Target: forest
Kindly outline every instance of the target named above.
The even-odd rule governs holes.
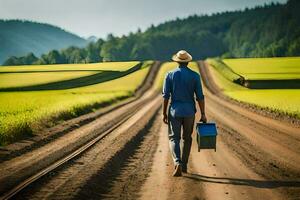
[[[300,56],[300,0],[290,0],[285,4],[276,4],[274,3],[249,9],[219,13],[211,15],[195,15],[182,19],[177,19],[154,26],[153,25],[144,31],[138,30],[137,32],[119,37],[109,34],[106,39],[100,39],[96,42],[92,42],[83,48],[73,46],[60,50],[53,50],[38,57],[32,53],[19,57],[13,56],[6,60],[2,65],[47,64],[80,63],[90,63],[106,61],[149,60],[170,60],[170,56],[180,49],[187,49],[194,57],[194,59],[203,59],[209,57],[236,58],[245,57],[269,57]]]

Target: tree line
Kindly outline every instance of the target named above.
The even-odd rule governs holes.
[[[270,57],[293,56],[300,56],[300,1],[296,0],[290,0],[285,4],[277,4],[273,3],[266,5],[240,11],[235,11],[218,13],[211,15],[196,15],[190,16],[184,19],[178,19],[166,22],[156,26],[152,26],[143,32],[139,30],[135,33],[131,33],[125,36],[117,37],[111,34],[104,40],[100,39],[96,42],[88,44],[85,48],[71,47],[59,51],[53,50],[46,54],[44,54],[38,58],[31,53],[23,57],[10,57],[3,65],[42,64],[79,63],[89,63],[107,61],[148,60],[169,60],[171,55],[180,49],[186,49],[193,55],[195,59],[201,59],[219,56],[228,58],[245,57]]]

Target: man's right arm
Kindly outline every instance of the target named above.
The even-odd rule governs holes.
[[[168,124],[168,117],[167,113],[168,103],[169,99],[164,99],[163,106],[163,122],[166,124]]]
[[[203,121],[205,124],[207,121],[207,120],[205,112],[205,100],[203,99],[199,99],[201,100],[197,100],[198,104],[200,108],[201,116],[200,121]]]
[[[200,108],[200,110],[201,116],[200,121],[202,121],[206,123],[207,121],[207,120],[205,112],[205,102],[203,93],[202,86],[199,74],[197,77],[196,84],[196,90],[195,88],[196,97],[198,104]]]

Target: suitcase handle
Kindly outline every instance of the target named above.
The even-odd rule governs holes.
[[[204,122],[204,121],[200,119],[199,122],[206,123],[208,122]]]

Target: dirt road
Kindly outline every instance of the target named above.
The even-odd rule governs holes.
[[[177,178],[171,177],[173,166],[170,157],[168,146],[167,131],[167,127],[163,125],[160,131],[158,147],[153,162],[152,170],[141,191],[141,199],[227,199],[300,199],[300,128],[270,118],[264,117],[234,104],[214,94],[205,87],[205,91],[208,119],[217,122],[219,131],[217,152],[205,150],[198,153],[195,141],[193,144],[188,171],[183,177]],[[207,83],[212,83],[212,77],[209,76],[209,70],[205,68],[203,73],[206,73]]]

